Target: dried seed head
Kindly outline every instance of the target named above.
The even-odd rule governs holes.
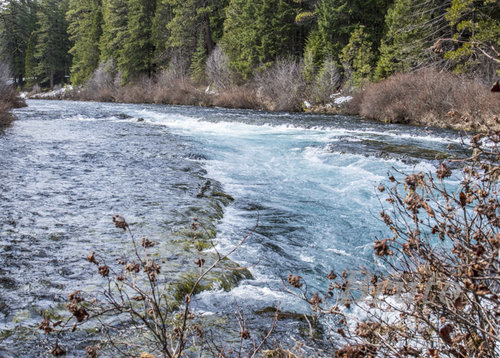
[[[385,211],[381,211],[380,214],[381,217],[386,225],[389,226],[393,224],[392,220],[389,216]]]
[[[80,305],[80,302],[84,301],[83,297],[80,296],[80,291],[76,291],[68,295],[68,297],[70,301],[66,304],[66,308],[74,315],[77,320],[77,322],[81,322],[86,319],[89,315],[85,308]]]
[[[407,176],[404,180],[404,181],[407,187],[412,191],[414,191],[415,190],[417,186],[422,185],[424,182],[424,178],[425,178],[423,173],[416,173],[418,174],[414,174]]]
[[[160,265],[158,265],[153,259],[152,261],[148,263],[144,266],[144,270],[151,280],[152,281],[156,281],[157,276],[160,272]]]
[[[387,243],[388,239],[384,239],[380,241],[376,240],[375,242],[374,249],[377,256],[389,256],[393,254],[392,250],[389,249],[389,245]]]
[[[245,339],[250,339],[251,337],[250,332],[248,330],[244,330],[240,332],[240,336],[241,338],[247,340]]]
[[[39,322],[38,329],[45,331],[46,334],[48,334],[54,331],[55,331],[54,328],[51,327],[51,322],[50,318],[47,317],[46,316],[40,324]]]
[[[86,258],[88,262],[93,263],[96,265],[98,265],[100,264],[96,261],[95,256],[95,252],[93,251],[86,257],[88,258]]]
[[[81,291],[77,290],[68,295],[68,299],[71,301],[75,301],[77,303],[84,301],[84,299],[81,295]]]
[[[289,274],[287,279],[289,284],[293,287],[298,288],[302,287],[302,283],[300,282],[301,278],[301,276],[294,276],[291,274]]]
[[[205,263],[205,259],[204,259],[200,257],[197,261],[194,262],[195,264],[201,268]]]
[[[437,178],[442,179],[446,178],[451,176],[451,170],[443,163],[441,163],[436,173]]]
[[[331,280],[335,280],[337,276],[334,272],[333,270],[327,275],[327,279]]]
[[[81,306],[72,302],[68,303],[67,302],[66,308],[74,315],[77,320],[77,322],[81,322],[85,320],[89,315],[87,311]]]
[[[126,230],[129,225],[123,217],[117,214],[113,216],[113,222],[116,228],[120,228],[121,229]]]
[[[62,356],[66,354],[66,353],[62,347],[60,346],[59,345],[57,341],[54,348],[50,350],[50,354],[53,356]]]
[[[141,241],[141,246],[145,248],[155,247],[154,246],[156,245],[153,242],[146,238],[144,236]]]
[[[310,301],[310,303],[316,306],[317,306],[322,303],[322,301],[321,297],[320,297],[318,292],[316,292],[313,296]]]
[[[139,273],[141,269],[140,265],[133,262],[129,263],[125,266],[126,271],[130,272]]]
[[[108,277],[110,272],[110,270],[109,266],[105,265],[101,265],[103,266],[99,266],[98,269],[99,274],[104,277]]]
[[[86,356],[89,358],[97,358],[98,356],[98,352],[100,347],[98,346],[88,346],[85,348],[86,354]]]

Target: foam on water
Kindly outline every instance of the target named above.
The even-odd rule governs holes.
[[[227,192],[236,198],[236,204],[228,209],[219,227],[219,248],[223,250],[231,247],[259,221],[258,230],[233,257],[244,265],[249,265],[256,278],[248,287],[266,285],[276,290],[276,279],[285,277],[293,268],[315,285],[324,281],[316,278],[337,264],[341,270],[355,256],[360,264],[372,262],[370,244],[375,236],[380,235],[384,229],[378,218],[379,203],[375,188],[386,180],[387,172],[394,168],[407,172],[431,170],[434,166],[426,160],[410,164],[398,159],[378,157],[372,153],[351,154],[332,151],[328,144],[334,142],[347,142],[355,144],[373,138],[404,143],[408,141],[445,145],[459,141],[453,137],[428,134],[403,133],[401,128],[390,131],[359,128],[353,129],[325,125],[301,126],[294,123],[271,123],[275,116],[257,124],[244,122],[244,118],[211,120],[203,117],[161,113],[147,109],[136,114],[155,124],[163,125],[179,134],[195,138],[205,146],[209,160],[204,163],[209,176],[221,182]],[[246,291],[240,288],[230,293],[216,293],[237,296]]]
[[[299,242],[302,246],[295,255],[304,264],[302,268],[312,276],[318,274],[318,267],[326,267],[339,256],[348,257],[357,256],[350,243],[368,242],[383,229],[375,215],[379,205],[375,189],[378,184],[386,179],[387,172],[393,167],[409,172],[416,170],[430,170],[434,165],[424,161],[410,165],[396,159],[379,158],[369,155],[332,152],[325,143],[344,141],[355,143],[375,135],[403,142],[409,140],[446,144],[457,140],[433,135],[420,135],[360,129],[330,128],[324,126],[301,127],[290,123],[274,125],[267,122],[259,125],[230,121],[208,121],[198,117],[190,117],[143,111],[139,114],[157,124],[164,125],[180,134],[194,137],[205,145],[211,159],[205,165],[209,176],[223,183],[225,189],[238,200],[234,207],[228,209],[220,226],[219,244],[227,249],[259,220],[259,225],[266,230],[257,233],[257,243],[250,242],[234,256],[244,264],[254,265],[257,261],[262,264],[251,269],[255,273],[271,270],[271,275],[261,275],[261,279],[268,277],[283,276],[281,269],[272,269],[276,262],[283,262],[285,266],[293,267],[287,252],[296,249]],[[272,257],[259,258],[259,253],[264,257],[267,250]],[[359,259],[365,261],[370,260],[366,256]]]

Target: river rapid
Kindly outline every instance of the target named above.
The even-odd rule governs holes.
[[[290,273],[301,276],[312,290],[325,289],[327,272],[375,265],[372,241],[385,235],[387,230],[379,219],[380,203],[376,188],[395,169],[407,172],[432,170],[437,162],[434,158],[460,151],[459,138],[454,132],[364,121],[354,117],[280,113],[174,106],[89,103],[85,102],[28,100],[28,107],[14,110],[18,120],[0,132],[0,357],[39,357],[47,355],[48,339],[36,329],[44,314],[64,307],[68,293],[79,289],[92,290],[102,285],[102,278],[90,271],[85,258],[92,250],[113,258],[133,252],[130,241],[112,225],[111,218],[116,213],[124,215],[136,233],[159,242],[171,240],[171,234],[189,225],[192,218],[205,212],[210,202],[196,197],[206,181],[234,198],[214,224],[217,232],[215,242],[219,251],[229,250],[257,224],[256,230],[231,258],[249,269],[254,278],[242,280],[233,290],[216,289],[198,294],[193,303],[196,310],[206,315],[233,315],[237,305],[249,316],[279,303],[286,312],[307,312],[307,307],[283,290],[282,281]],[[68,351],[68,356],[81,356],[82,342]],[[159,253],[174,261],[170,252]]]

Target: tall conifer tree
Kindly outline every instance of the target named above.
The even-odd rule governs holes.
[[[438,60],[430,48],[436,39],[442,36],[447,37],[450,30],[445,18],[446,9],[450,4],[448,0],[443,1],[437,0],[397,0],[388,11],[385,19],[387,31],[380,44],[380,54],[375,75],[376,79],[382,79],[396,72],[404,72],[434,63]]]
[[[56,82],[62,82],[68,71],[70,60],[68,53],[70,45],[67,33],[67,24],[65,19],[65,15],[68,9],[68,4],[67,0],[57,1],[59,0],[42,0],[40,9],[37,14],[37,29],[36,31],[37,43],[35,47],[35,58],[37,62],[36,72],[41,82],[48,82],[51,89]]]
[[[106,62],[112,59],[116,62],[119,61],[123,47],[127,40],[128,33],[127,28],[127,19],[128,15],[127,0],[102,0],[102,12],[103,16],[102,33],[99,45],[101,54],[100,59],[101,62]]]
[[[155,50],[154,59],[155,65],[160,67],[168,65],[170,58],[167,46],[170,36],[170,30],[166,27],[172,20],[174,16],[173,12],[173,8],[169,1],[162,0],[158,0],[155,14],[152,26],[152,39]]]
[[[70,54],[73,56],[71,70],[71,79],[72,83],[77,85],[85,82],[95,70],[98,66],[100,55],[99,46],[99,42],[101,35],[102,18],[101,5],[101,0],[70,0],[69,9],[67,13],[68,27],[68,31],[70,38],[73,42],[73,46],[70,50]]]
[[[173,17],[167,25],[169,33],[169,37],[167,41],[167,47],[172,55],[178,57],[189,66],[195,59],[197,66],[201,65],[200,59],[212,52],[216,44],[222,36],[223,26],[225,15],[225,8],[228,4],[228,0],[164,0],[163,3],[168,4],[171,8],[173,12]]]
[[[22,84],[25,77],[26,63],[25,64],[26,53],[31,33],[35,30],[36,20],[37,2],[33,0],[10,0],[5,2],[0,10],[0,39],[1,45],[0,58],[8,62],[12,75],[18,84]]]
[[[125,83],[131,79],[143,74],[151,75],[153,71],[154,48],[152,38],[152,25],[156,7],[156,0],[128,0],[127,29],[127,40],[123,45],[120,56],[118,60],[118,67],[122,74],[122,82]]]
[[[224,24],[224,33],[222,41],[223,50],[228,55],[232,67],[246,79],[251,76],[254,68],[260,65],[267,66],[279,57],[286,57],[297,53],[297,48],[302,48],[300,41],[296,41],[300,30],[295,23],[298,5],[290,0],[231,0],[226,11],[227,18]]]

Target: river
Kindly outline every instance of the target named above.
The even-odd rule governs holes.
[[[208,201],[196,197],[207,180],[236,199],[224,208],[224,216],[216,221],[216,245],[222,253],[233,246],[257,224],[257,230],[231,258],[251,271],[253,279],[244,280],[228,292],[218,289],[199,294],[194,303],[197,310],[209,314],[229,314],[236,304],[249,314],[280,303],[287,312],[302,312],[303,305],[283,290],[281,281],[290,273],[302,276],[312,290],[324,288],[327,272],[373,265],[373,241],[387,233],[379,218],[380,204],[376,189],[391,170],[431,170],[436,164],[435,157],[460,149],[458,136],[453,132],[365,121],[354,117],[279,113],[176,106],[112,104],[81,102],[28,100],[28,107],[14,110],[18,120],[0,132],[0,357],[39,357],[47,354],[48,340],[36,328],[44,313],[65,304],[67,294],[75,290],[97,288],[101,282],[84,259],[91,250],[113,257],[132,252],[130,242],[110,222],[114,214],[124,215],[138,234],[159,241],[169,241],[172,233],[188,226],[193,216],[204,214]],[[75,349],[69,356],[80,356]]]

